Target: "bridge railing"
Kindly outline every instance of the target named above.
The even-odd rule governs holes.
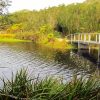
[[[70,40],[68,41],[75,42],[87,42],[96,43],[100,43],[100,33],[79,33],[75,34],[71,34],[66,37]]]

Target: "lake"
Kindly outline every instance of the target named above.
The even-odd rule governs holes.
[[[98,70],[97,64],[92,61],[90,56],[90,59],[89,57],[85,50],[82,50],[86,52],[84,53],[85,52],[79,54],[78,55],[77,50],[68,50],[65,52],[64,53],[60,51],[56,50],[50,50],[52,49],[42,47],[42,46],[31,43],[0,43],[0,76],[2,77],[11,78],[12,72],[15,74],[17,70],[19,70],[22,68],[27,69],[29,73],[30,76],[34,76],[35,77],[39,76],[39,77],[43,78],[47,76],[59,77],[64,79],[65,80],[69,80],[73,73],[77,73],[79,75],[86,74],[84,75],[89,75]],[[85,54],[88,56],[84,56]],[[84,55],[82,55],[83,53]]]

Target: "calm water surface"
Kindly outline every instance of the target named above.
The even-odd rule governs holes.
[[[21,69],[22,68],[28,68],[30,76],[37,76],[39,75],[41,77],[49,76],[62,77],[65,79],[69,79],[70,76],[72,76],[72,73],[75,72],[80,75],[81,74],[90,74],[97,70],[97,66],[93,62],[82,56],[80,56],[75,53],[74,53],[70,50],[68,50],[64,53],[63,53],[59,51],[54,51],[47,48],[44,48],[41,46],[36,45],[32,43],[0,43],[0,77],[5,76],[10,79],[12,72],[16,73],[16,71]]]

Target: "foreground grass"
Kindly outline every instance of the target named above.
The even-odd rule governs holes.
[[[31,42],[31,40],[23,40],[11,38],[0,38],[0,42],[4,43],[5,42],[13,42],[11,43],[16,42]]]
[[[3,79],[2,78],[3,84],[3,88],[0,89],[0,100],[100,100],[100,79],[96,76],[95,75],[86,79],[83,77],[78,78],[76,77],[78,76],[74,75],[71,81],[65,84],[60,80],[51,78],[46,78],[41,80],[40,81],[38,77],[33,79],[31,79],[28,75],[26,70],[22,70],[18,72],[17,73],[15,77],[14,77],[12,73],[12,79],[7,81],[6,81]]]

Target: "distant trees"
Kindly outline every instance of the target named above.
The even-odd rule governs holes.
[[[96,2],[100,2],[100,0],[87,0],[84,2],[92,3]]]
[[[56,34],[58,32],[63,35],[74,33],[87,32],[100,32],[100,0],[87,0],[83,3],[80,3],[68,5],[69,6],[61,5],[58,7],[53,7],[46,9],[38,11],[32,11],[24,10],[17,12],[14,13],[9,15],[8,17],[10,22],[8,23],[9,27],[11,27],[15,25],[20,25],[21,22],[23,29],[23,31],[31,31],[35,33],[39,31],[41,31],[43,33],[52,31]],[[5,20],[5,24],[7,22],[6,18]]]
[[[9,25],[9,20],[7,16],[9,15],[7,15],[8,13],[8,8],[6,7],[10,6],[10,3],[12,3],[8,0],[0,0],[0,30],[2,30],[6,29],[6,26],[4,25]]]
[[[23,28],[23,26],[20,22],[20,24],[14,24],[7,29],[7,32],[10,33],[22,32]]]

